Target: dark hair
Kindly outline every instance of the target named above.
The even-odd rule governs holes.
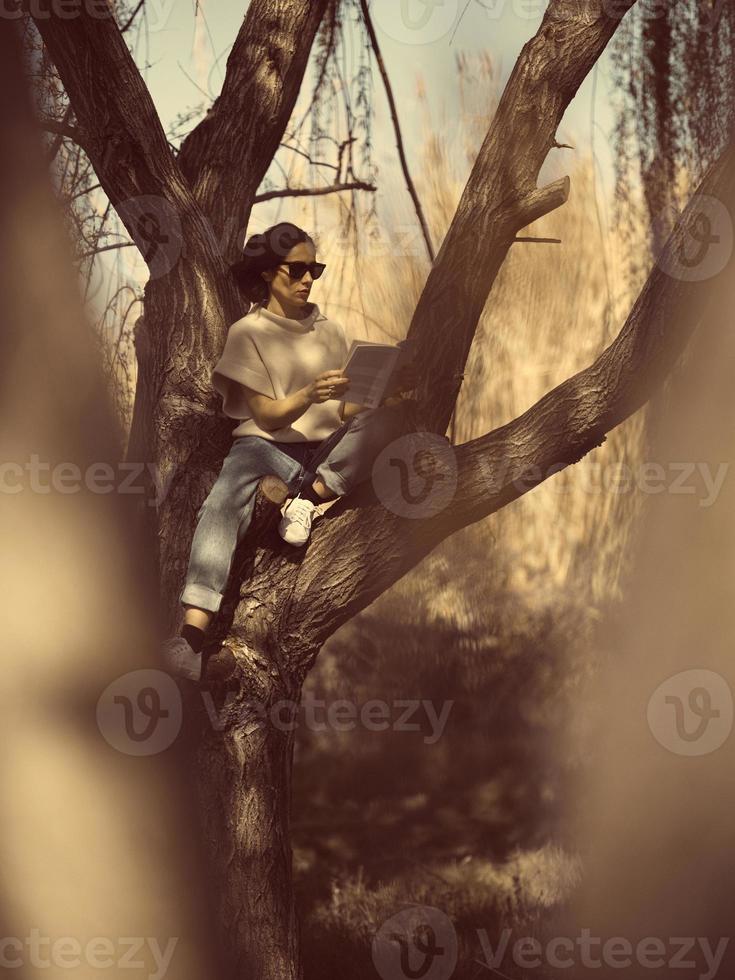
[[[261,277],[261,272],[275,268],[280,265],[293,247],[302,242],[314,243],[310,235],[304,230],[289,222],[281,222],[260,233],[253,235],[247,240],[243,252],[243,257],[229,268],[241,293],[252,303],[266,303],[269,296],[268,283]]]

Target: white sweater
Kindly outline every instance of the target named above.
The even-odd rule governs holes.
[[[297,320],[277,315],[258,304],[245,316],[230,326],[222,354],[211,373],[212,386],[223,396],[223,412],[241,422],[232,432],[233,437],[255,435],[278,442],[322,441],[342,424],[339,414],[340,400],[336,398],[310,405],[303,414],[289,425],[270,431],[260,429],[252,417],[245,397],[244,386],[275,399],[281,399],[310,383],[323,371],[344,368],[349,346],[343,326],[321,313],[316,303],[310,303],[311,309],[306,319]]]

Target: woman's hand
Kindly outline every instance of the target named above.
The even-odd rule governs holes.
[[[311,403],[322,403],[333,398],[340,399],[351,383],[349,378],[345,377],[340,369],[324,371],[312,382],[306,388],[306,396]]]

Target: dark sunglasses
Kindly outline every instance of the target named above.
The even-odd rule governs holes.
[[[321,277],[326,267],[324,263],[315,262],[311,263],[301,262],[295,262],[283,263],[279,268],[286,266],[288,269],[288,274],[292,280],[301,280],[308,269],[312,277],[315,280]]]

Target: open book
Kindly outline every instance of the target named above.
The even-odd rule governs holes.
[[[359,340],[352,343],[343,373],[352,383],[342,396],[342,400],[363,405],[367,408],[374,408],[379,405],[386,392],[391,390],[397,371],[412,360],[412,346],[405,340],[396,345],[392,345]]]

